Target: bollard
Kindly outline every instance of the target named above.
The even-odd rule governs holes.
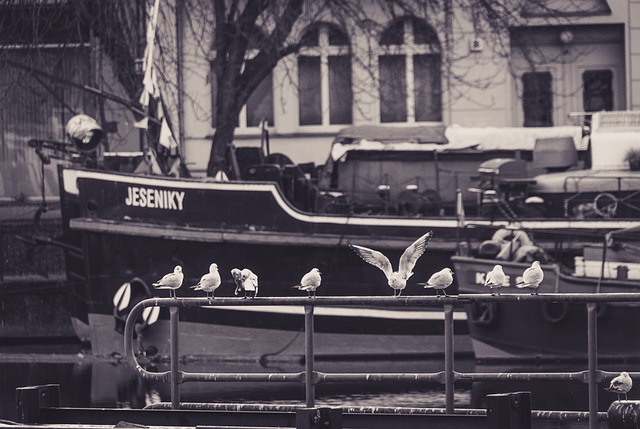
[[[636,400],[621,400],[623,401],[615,400],[610,406],[607,411],[608,427],[611,429],[635,429],[640,428],[640,401]]]
[[[493,394],[487,395],[487,424],[488,429],[531,429],[531,397],[530,392],[515,392],[503,394]]]
[[[312,429],[316,428],[333,429],[342,429],[342,408],[324,408],[302,408],[296,409],[296,429]]]
[[[25,424],[33,424],[40,423],[40,414],[41,408],[56,407],[60,407],[60,386],[56,384],[45,385],[16,388],[16,404],[18,421]]]

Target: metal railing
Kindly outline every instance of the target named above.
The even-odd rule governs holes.
[[[581,217],[602,217],[607,218],[615,216],[619,207],[623,206],[633,215],[640,213],[640,208],[637,204],[640,191],[636,190],[640,184],[640,178],[624,176],[567,176],[563,183],[563,204],[565,217],[573,217],[579,213],[572,213],[570,209],[582,209]],[[616,186],[603,191],[599,191],[595,189],[607,188],[607,184]],[[627,192],[624,196],[617,198],[621,192]],[[600,188],[594,188],[594,183],[600,184]],[[597,193],[595,197],[590,196]]]
[[[618,373],[597,370],[597,303],[640,302],[640,293],[618,293],[594,294],[584,293],[562,294],[551,293],[538,295],[516,294],[506,294],[494,296],[487,294],[464,294],[445,297],[428,296],[422,297],[413,296],[400,298],[386,297],[323,297],[257,298],[250,300],[234,298],[215,298],[215,306],[304,306],[305,322],[305,371],[296,373],[206,373],[186,372],[179,370],[179,339],[178,335],[179,309],[212,305],[206,298],[152,298],[141,301],[132,309],[126,321],[124,343],[127,360],[142,378],[157,381],[171,383],[171,406],[175,409],[180,408],[180,384],[186,382],[304,382],[306,406],[312,409],[315,405],[315,385],[320,383],[337,382],[437,382],[445,385],[445,413],[454,413],[454,384],[459,381],[576,381],[588,384],[589,408],[589,429],[596,429],[598,422],[598,383],[615,377]],[[588,370],[571,372],[483,373],[463,373],[454,370],[454,330],[453,309],[456,305],[476,303],[497,302],[502,303],[543,302],[585,304],[587,311],[587,349]],[[314,307],[319,306],[355,306],[418,307],[442,306],[444,314],[445,358],[444,371],[429,373],[335,373],[314,371]],[[170,307],[170,370],[163,372],[148,372],[138,362],[132,345],[136,321],[146,307]],[[632,377],[640,377],[640,372],[629,372]]]

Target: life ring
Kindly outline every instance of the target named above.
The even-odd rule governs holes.
[[[593,207],[595,212],[600,216],[604,218],[611,218],[615,216],[617,211],[618,201],[616,197],[610,193],[604,192],[599,194],[594,198]]]
[[[551,323],[558,323],[563,320],[566,316],[568,311],[568,304],[565,302],[548,302],[543,304],[542,310],[545,320]]]
[[[517,251],[522,247],[527,246],[534,246],[533,242],[525,231],[518,229],[501,228],[494,233],[491,240],[500,245],[500,250],[495,257],[495,259],[502,260],[512,260]]]
[[[145,281],[138,277],[134,277],[129,281],[122,284],[116,292],[113,299],[114,308],[113,313],[115,321],[115,330],[121,334],[124,334],[124,329],[128,315],[136,304],[145,299],[152,297],[153,295],[149,287]],[[153,324],[157,319],[159,307],[148,307],[151,309],[143,314],[143,327]]]
[[[533,242],[526,232],[522,230],[516,229],[501,228],[494,233],[491,240],[502,243],[515,242],[519,243],[521,245],[532,245]]]
[[[475,302],[470,305],[469,317],[472,323],[480,325],[488,325],[494,322],[496,318],[497,314],[497,304],[492,302]]]

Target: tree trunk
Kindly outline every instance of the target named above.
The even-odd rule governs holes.
[[[230,118],[228,114],[218,116],[222,121],[217,122],[219,125],[216,130],[212,140],[212,144],[209,161],[207,169],[207,176],[212,177],[222,171],[231,179],[237,179],[235,172],[232,171],[230,163],[228,161],[228,153],[233,142],[236,124],[234,119]],[[223,119],[219,117],[222,116],[227,117]]]

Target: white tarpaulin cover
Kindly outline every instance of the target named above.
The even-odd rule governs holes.
[[[519,127],[464,127],[457,125],[452,125],[444,129],[446,143],[417,143],[413,141],[400,142],[396,141],[376,141],[374,135],[366,134],[359,140],[355,133],[351,131],[349,143],[341,143],[338,138],[331,149],[331,157],[334,161],[342,158],[346,152],[355,150],[378,151],[434,151],[438,152],[467,149],[474,149],[479,151],[498,150],[533,150],[537,138],[572,137],[577,150],[587,150],[588,140],[582,138],[582,127],[576,126],[546,127],[529,128]]]

